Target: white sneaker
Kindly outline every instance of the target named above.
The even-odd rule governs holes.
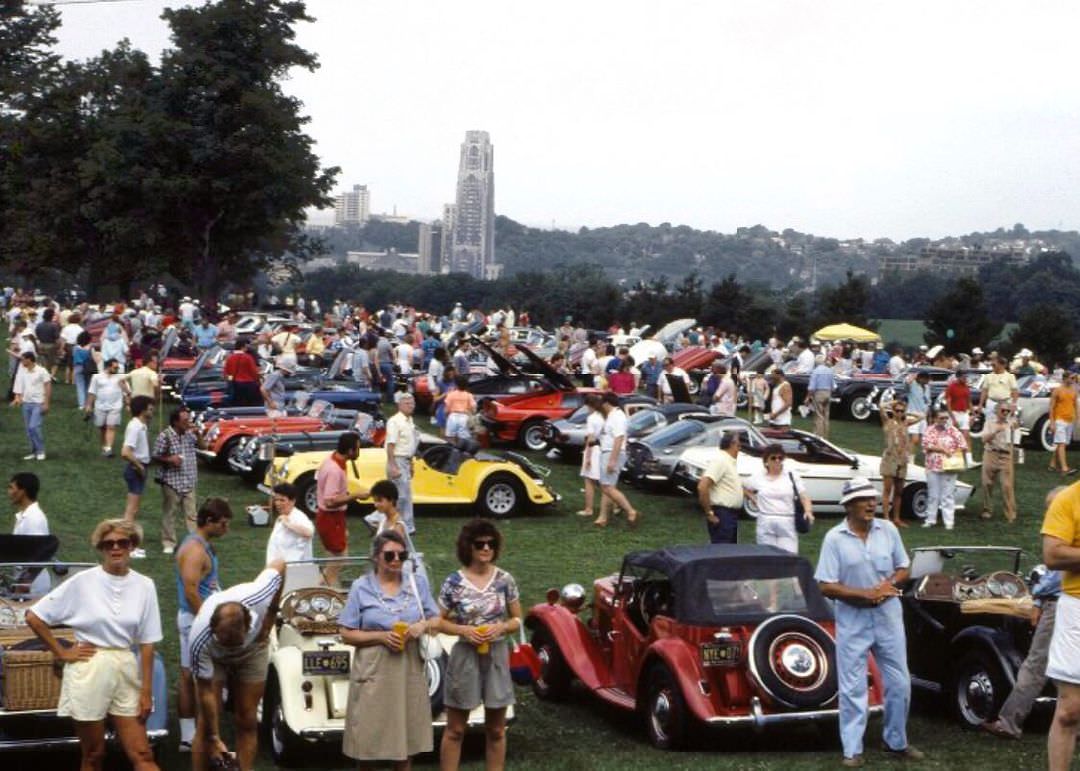
[[[162,553],[166,555],[172,555],[174,552],[174,547],[170,546],[163,546]]]
[[[928,528],[933,527],[937,524],[935,522],[925,521],[922,525],[923,528]]]
[[[33,460],[37,457],[35,453],[31,452],[30,454],[23,456],[22,460]]]
[[[36,460],[40,461],[44,461],[46,458],[46,454],[44,453],[38,453],[36,456]]]
[[[180,753],[191,753],[192,749],[192,741],[182,740],[179,742],[178,751]]]
[[[944,525],[944,529],[947,531],[952,531],[954,528],[954,526],[952,525]]]
[[[131,557],[134,559],[145,559],[147,555],[144,549],[140,548],[134,548],[131,553]]]

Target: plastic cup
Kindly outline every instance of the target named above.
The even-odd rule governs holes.
[[[401,650],[404,650],[406,639],[406,635],[408,631],[409,625],[407,622],[401,621],[397,621],[392,626],[392,631],[398,634],[402,638]]]
[[[477,646],[477,653],[481,655],[487,655],[490,651],[490,643],[486,641]],[[482,625],[477,627],[479,633],[485,634],[489,631],[489,627],[486,625]]]

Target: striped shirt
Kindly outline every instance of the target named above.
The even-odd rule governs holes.
[[[242,648],[248,648],[255,642],[263,626],[264,620],[283,580],[283,575],[273,568],[267,568],[252,582],[239,584],[207,597],[195,618],[190,631],[190,643],[192,671],[196,678],[205,680],[212,679],[214,671],[213,658],[237,654],[237,649],[225,649],[216,642],[210,628],[210,620],[215,609],[221,604],[233,602],[239,603],[250,610],[251,620]]]

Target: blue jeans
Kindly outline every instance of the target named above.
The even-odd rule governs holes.
[[[906,654],[906,640],[900,600],[894,597],[879,606],[870,608],[837,607],[836,642],[839,694],[839,724],[844,757],[852,757],[862,754],[864,737],[868,716],[868,653],[873,652],[884,681],[884,714],[883,737],[885,744],[893,750],[902,750],[908,747],[906,728],[910,704],[911,686]]]
[[[741,510],[722,506],[712,506],[713,515],[720,520],[716,524],[706,521],[711,544],[728,543],[734,544],[738,542],[738,518]]]
[[[42,403],[29,403],[23,402],[22,407],[22,413],[26,432],[30,442],[32,452],[39,454],[45,454],[45,443],[43,429]]]
[[[85,405],[87,393],[87,381],[84,374],[83,366],[73,367],[73,377],[76,388],[78,409],[83,409]]]
[[[387,403],[393,403],[395,388],[395,374],[393,364],[384,362],[379,365],[380,374],[384,381],[384,392]]]

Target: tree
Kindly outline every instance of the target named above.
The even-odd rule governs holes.
[[[977,346],[984,346],[997,336],[1001,328],[1001,324],[990,320],[980,284],[974,278],[964,277],[957,280],[949,290],[931,305],[928,311],[924,339],[928,345],[943,344],[947,350],[955,352],[968,351]]]
[[[757,316],[753,296],[737,281],[735,273],[730,273],[723,280],[712,285],[703,302],[701,315],[704,322],[725,331],[749,335],[761,333],[762,319]]]
[[[152,188],[162,207],[163,242],[173,275],[194,284],[205,302],[212,303],[226,281],[244,281],[271,256],[284,255],[294,247],[305,207],[330,205],[329,195],[338,168],[321,170],[310,137],[302,131],[309,119],[300,114],[301,102],[284,94],[279,83],[292,68],[317,69],[316,57],[294,43],[296,23],[310,21],[303,2],[291,0],[222,0],[192,8],[167,9],[163,15],[170,25],[175,47],[164,52],[161,65],[163,111],[168,123],[160,157],[166,165]]]
[[[823,288],[819,291],[817,321],[817,326],[844,322],[865,328],[876,328],[867,315],[870,303],[871,292],[868,279],[863,275],[857,276],[849,269],[844,282],[836,286]]]
[[[810,329],[811,323],[811,312],[806,294],[799,293],[791,296],[785,305],[783,313],[778,322],[778,332],[782,338],[787,339],[797,334],[805,339],[813,330]]]
[[[1074,338],[1074,325],[1071,314],[1060,306],[1051,304],[1042,304],[1030,308],[1022,314],[1018,325],[1010,334],[1010,343],[1017,348],[1027,347],[1033,350],[1041,362],[1049,366],[1067,365],[1069,361],[1071,344]]]

